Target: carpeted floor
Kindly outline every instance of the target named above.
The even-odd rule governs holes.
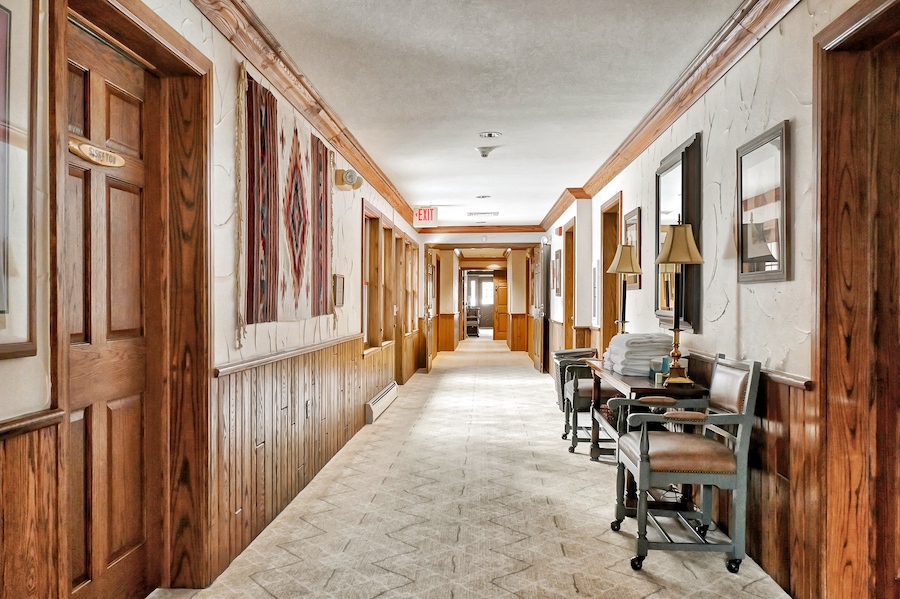
[[[400,390],[400,397],[374,425],[364,427],[208,590],[157,590],[151,599],[222,598],[514,598],[608,597],[613,598],[788,597],[751,559],[745,560],[738,575],[727,573],[724,554],[651,552],[639,573],[628,565],[634,553],[635,521],[626,518],[619,533],[609,530],[613,514],[615,470],[610,461],[590,462],[586,442],[572,455],[560,438],[563,418],[556,405],[553,379],[534,370],[526,353],[510,353],[504,343],[481,337],[464,340],[456,352],[440,353],[430,374],[417,374]]]

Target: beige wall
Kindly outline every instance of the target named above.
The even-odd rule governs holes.
[[[528,312],[527,303],[527,287],[526,256],[527,251],[523,249],[515,249],[510,252],[507,261],[508,297],[508,310],[510,314],[522,314]]]
[[[441,259],[440,282],[440,296],[438,302],[438,313],[447,314],[454,314],[459,312],[458,300],[459,286],[459,259],[455,252],[451,250],[440,250],[438,253]]]

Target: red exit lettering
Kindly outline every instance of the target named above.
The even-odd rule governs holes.
[[[421,207],[417,209],[416,216],[417,221],[430,221],[435,219],[435,207]]]

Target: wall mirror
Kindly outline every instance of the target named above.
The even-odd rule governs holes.
[[[656,174],[656,241],[654,260],[658,255],[666,236],[669,226],[682,222],[691,224],[698,247],[700,247],[701,215],[701,135],[697,133],[662,160]],[[700,319],[701,265],[682,265],[683,301],[680,327],[682,331],[699,332]],[[668,328],[673,326],[675,291],[674,269],[667,265],[655,265],[656,275],[656,314],[661,327]]]
[[[781,281],[788,279],[790,275],[790,230],[787,222],[789,203],[788,175],[789,169],[789,121],[785,121],[737,149],[737,214],[739,221],[737,229],[739,254],[738,282]]]

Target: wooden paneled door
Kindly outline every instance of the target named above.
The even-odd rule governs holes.
[[[509,324],[508,303],[508,283],[506,271],[495,271],[493,275],[494,291],[494,319],[493,328],[495,340],[507,340]]]
[[[65,213],[65,260],[60,301],[67,305],[69,429],[66,463],[67,481],[66,523],[71,596],[76,598],[143,597],[158,585],[161,552],[162,446],[161,428],[162,340],[159,239],[161,204],[158,134],[152,129],[159,126],[159,80],[132,59],[72,21],[67,31],[68,73],[68,127],[71,144],[81,144],[81,155],[69,152]],[[109,165],[117,156],[124,160],[121,165]]]

